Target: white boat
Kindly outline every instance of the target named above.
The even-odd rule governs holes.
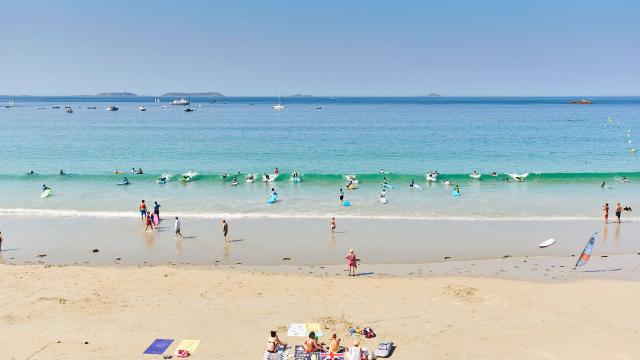
[[[142,112],[146,111],[147,110],[146,107],[142,106],[139,106],[139,111]]]
[[[106,107],[106,111],[118,111],[119,109],[118,107],[111,105],[110,105]]]
[[[181,105],[183,106],[190,105],[190,100],[183,98],[179,98],[181,99],[175,99],[169,104],[174,105]]]
[[[161,105],[160,108],[161,108],[165,109],[169,107],[165,105]]]
[[[281,97],[279,93],[278,102],[278,103],[272,105],[272,108],[276,111],[283,111],[285,108],[284,104],[282,104],[281,99]]]

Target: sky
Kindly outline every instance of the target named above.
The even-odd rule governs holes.
[[[134,1],[107,0],[102,2],[62,0],[52,1],[0,0],[0,94],[61,95],[92,94],[105,91],[129,91],[144,95],[156,95],[172,91],[196,92],[218,91],[228,96],[267,96],[300,93],[322,96],[422,96],[433,92],[450,96],[640,96],[640,1],[572,1],[462,0],[452,1],[302,0],[178,1],[174,0]]]

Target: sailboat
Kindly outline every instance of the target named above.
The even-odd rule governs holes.
[[[278,103],[272,105],[272,108],[276,111],[283,111],[285,108],[281,101],[281,96],[279,92]]]

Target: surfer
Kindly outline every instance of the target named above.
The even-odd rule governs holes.
[[[383,183],[384,185],[388,185],[388,181],[386,177],[383,178]]]
[[[123,176],[122,184],[127,185],[129,184],[129,181],[126,176],[124,178]]]
[[[265,178],[265,181],[268,182],[269,182],[270,178],[270,175],[268,174],[264,174]]]
[[[278,167],[275,167],[274,172],[275,175],[278,175],[279,174],[279,170]]]
[[[255,178],[253,174],[249,174],[249,175],[245,177],[246,180],[253,181],[255,180]]]
[[[380,198],[385,198],[386,196],[386,192],[384,188],[383,188],[380,195]]]
[[[46,184],[43,184],[42,187],[42,191],[49,190],[50,190],[50,186],[49,188]]]
[[[147,214],[147,210],[145,202],[145,200],[141,200],[141,202],[139,205],[139,209],[141,216],[142,221],[144,221]]]
[[[380,174],[385,174],[385,173],[384,169],[381,168],[380,170]]]
[[[456,192],[459,194],[460,194],[460,190],[459,185],[455,185],[454,190]]]
[[[491,175],[492,176],[496,177],[497,175],[497,173],[496,172],[492,172]]]
[[[160,207],[162,207],[156,202],[158,201],[154,201],[154,211],[153,211],[155,215],[158,219],[159,222],[160,218],[160,214],[159,216],[160,211]]]
[[[340,202],[343,202],[344,198],[344,193],[342,188],[340,188],[339,191],[339,198]]]
[[[415,184],[414,178],[413,180],[412,178],[409,184],[409,187],[413,188]]]
[[[229,243],[228,236],[228,224],[224,218],[221,222],[222,226],[222,231],[225,243]]]
[[[277,191],[276,193],[275,188],[271,188],[271,192],[272,196],[277,196]]]
[[[617,223],[620,224],[621,222],[621,214],[623,209],[619,201],[616,206],[616,214],[615,212],[617,219]]]
[[[143,171],[140,167],[136,173],[137,174],[143,174]]]
[[[176,238],[177,239],[179,235],[182,239],[183,237],[183,235],[181,233],[181,223],[177,216],[176,218],[175,216],[174,234],[175,232]]]
[[[67,175],[62,169],[59,171],[59,175]]]
[[[28,175],[35,175],[34,171],[32,170],[28,173],[26,174]]]
[[[232,182],[232,186],[234,186],[238,184],[237,178],[235,175],[234,178]]]
[[[158,179],[162,182],[166,182],[167,180],[167,176],[163,175]]]
[[[606,224],[608,223],[609,209],[609,204],[607,203],[606,202],[603,206],[603,211],[604,223]]]
[[[606,183],[603,181],[600,187],[604,190],[606,186]]]
[[[330,231],[332,234],[335,233],[336,226],[336,222],[335,217],[332,217],[332,218],[330,222]]]

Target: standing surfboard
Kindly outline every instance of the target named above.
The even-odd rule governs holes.
[[[597,232],[591,236],[581,254],[575,266],[577,267],[585,265],[589,260],[594,246],[595,244],[595,238],[597,234]]]

